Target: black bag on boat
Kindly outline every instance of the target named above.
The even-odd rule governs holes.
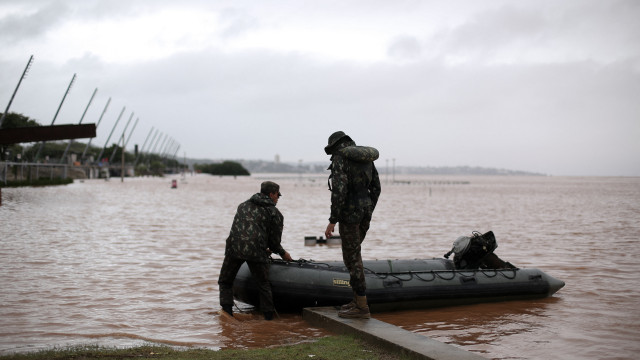
[[[492,231],[482,234],[474,231],[471,237],[461,236],[455,241],[451,251],[444,255],[446,259],[453,253],[455,253],[453,261],[456,269],[475,269],[492,267],[495,268],[504,266],[495,266],[496,259],[505,264],[504,262],[495,256],[489,256],[497,247],[497,243],[494,235]],[[484,264],[485,259],[490,260],[491,264]]]

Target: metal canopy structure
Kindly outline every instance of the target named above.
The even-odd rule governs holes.
[[[25,127],[18,128],[0,129],[0,145],[9,145],[21,143],[72,139],[81,138],[91,138],[96,137],[96,124],[91,124],[69,125],[60,125]]]

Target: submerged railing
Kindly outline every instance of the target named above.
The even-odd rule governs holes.
[[[91,165],[73,165],[65,164],[43,163],[11,162],[0,162],[0,183],[5,184],[10,181],[19,182],[24,182],[28,183],[43,179],[89,178],[99,178],[101,169],[104,172],[108,168]]]

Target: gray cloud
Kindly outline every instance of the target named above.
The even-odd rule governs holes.
[[[152,61],[112,64],[90,54],[56,65],[38,57],[12,108],[48,124],[73,73],[79,77],[61,113],[59,123],[77,122],[95,86],[100,91],[85,121],[95,123],[108,97],[112,97],[112,104],[99,131],[97,143],[102,145],[121,108],[127,106],[126,117],[133,111],[141,118],[133,142],[141,144],[152,126],[177,140],[188,157],[271,159],[278,153],[284,162],[327,160],[322,150],[330,132],[341,129],[351,134],[358,143],[378,146],[382,161],[395,159],[398,165],[433,166],[485,166],[563,175],[640,175],[640,129],[639,116],[640,78],[636,46],[631,49],[626,45],[638,35],[620,36],[607,45],[603,40],[577,34],[591,19],[594,27],[587,36],[603,31],[614,35],[638,27],[629,20],[638,7],[622,0],[608,5],[590,2],[585,6],[533,9],[509,5],[486,10],[430,36],[427,32],[394,31],[385,45],[389,57],[403,61],[361,63],[353,61],[330,61],[308,54],[255,49],[229,52],[211,48],[182,52]],[[260,30],[260,17],[240,9],[223,13],[230,41],[238,34]],[[14,86],[29,54],[19,61],[0,57],[0,82]],[[120,15],[148,11],[143,1],[136,9],[110,9]],[[454,54],[468,54],[469,59],[451,64],[443,59]],[[509,62],[490,61],[498,54],[511,54],[515,60]],[[609,24],[620,10],[623,25]],[[0,100],[9,98],[9,90],[0,90]],[[569,15],[582,19],[575,23],[565,21]],[[541,55],[545,48],[549,56],[534,58]],[[605,55],[598,51],[612,47]]]
[[[388,49],[388,55],[391,57],[401,59],[409,59],[409,60],[418,58],[422,53],[421,47],[417,38],[413,36],[399,36],[394,38]]]
[[[251,15],[245,9],[231,8],[226,8],[221,11],[220,15],[220,19],[225,25],[221,35],[226,38],[231,38],[243,34],[252,29],[258,28],[259,20]]]
[[[62,3],[48,3],[41,7],[37,7],[35,12],[25,15],[17,15],[11,14],[0,17],[0,44],[13,44],[23,41],[40,37],[45,35],[47,31],[65,21],[69,8]]]
[[[640,24],[637,20],[640,15],[640,6],[637,1],[620,0],[610,2],[592,1],[548,3],[543,6],[533,6],[529,3],[509,3],[474,14],[469,20],[451,28],[442,30],[429,40],[441,45],[436,49],[442,55],[469,57],[473,61],[493,62],[498,60],[523,62],[559,62],[588,61],[607,62],[625,60],[639,61],[640,49],[636,44],[640,43]]]

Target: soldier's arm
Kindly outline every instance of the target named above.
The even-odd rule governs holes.
[[[379,175],[375,166],[374,164],[373,166],[373,178],[369,187],[369,192],[373,207],[375,208],[381,193],[381,185],[379,177]]]
[[[348,189],[348,179],[346,165],[347,167],[346,161],[343,157],[334,155],[338,158],[333,162],[332,177],[331,211],[329,222],[333,224],[337,223],[340,216],[340,212],[346,201]]]
[[[269,248],[273,253],[277,253],[279,255],[284,259],[285,254],[288,254],[281,245],[281,238],[283,230],[283,216],[274,206],[271,211],[274,211],[271,215],[271,225],[269,228]]]

